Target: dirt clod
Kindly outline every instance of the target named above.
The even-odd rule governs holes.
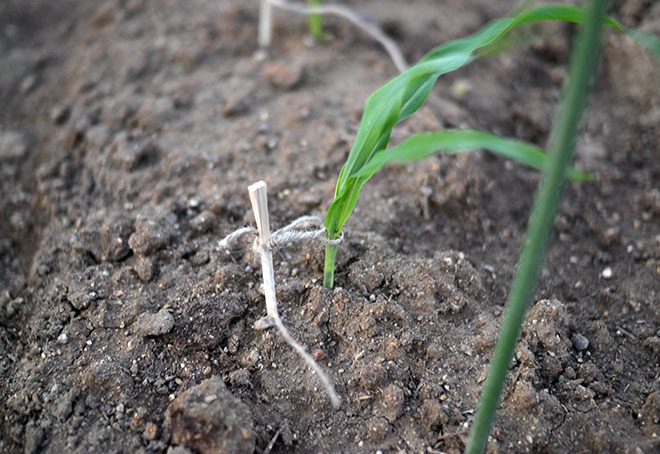
[[[140,335],[147,336],[156,336],[170,332],[174,326],[174,318],[168,310],[163,309],[156,313],[144,313],[139,316],[136,322],[136,330]]]
[[[252,418],[247,407],[229,392],[220,378],[213,377],[179,395],[166,410],[167,422],[171,431],[171,437],[173,445],[182,445],[203,454],[208,453],[236,454],[252,452],[255,446],[255,436],[252,426]]]
[[[643,345],[646,349],[652,352],[656,355],[660,355],[660,337],[656,336],[650,336],[644,340]]]
[[[151,440],[149,441],[156,439],[158,435],[158,428],[154,423],[150,422],[145,425],[144,433],[143,431],[143,437],[147,440]]]
[[[155,266],[153,260],[147,257],[140,257],[136,262],[134,266],[134,270],[142,281],[147,282],[151,281],[155,274]]]
[[[37,453],[44,438],[45,433],[43,428],[39,426],[32,421],[30,421],[26,427],[25,432],[25,454],[35,454]]]
[[[390,423],[395,421],[403,412],[403,410],[405,399],[404,391],[398,386],[394,384],[391,384],[382,390],[382,394],[380,403],[376,410],[377,415],[383,417],[389,421]]]
[[[286,65],[278,63],[275,63],[268,65],[264,68],[263,73],[264,78],[276,88],[287,91],[296,88],[301,82],[303,75],[303,67],[300,65]]]
[[[190,225],[196,233],[205,233],[211,230],[215,226],[216,222],[216,216],[212,211],[206,210],[196,216],[190,221]]]
[[[164,219],[158,221],[142,217],[138,217],[135,224],[135,232],[130,236],[128,241],[131,248],[135,253],[147,255],[168,245],[172,239],[173,233],[172,229]]]

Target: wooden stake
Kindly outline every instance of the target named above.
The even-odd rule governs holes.
[[[270,46],[272,38],[272,5],[266,0],[261,0],[260,9],[258,31],[258,43],[261,48],[266,48]]]
[[[337,408],[341,402],[335,391],[333,386],[328,377],[309,354],[293,338],[283,324],[278,314],[271,246],[272,239],[270,230],[267,197],[266,182],[260,181],[249,186],[248,189],[259,235],[259,247],[264,285],[267,313],[287,343],[299,353],[318,375],[328,394],[334,407]]]
[[[260,252],[267,312],[269,316],[275,319],[275,317],[279,318],[277,304],[275,288],[274,271],[272,259],[272,252],[268,246],[272,240],[270,231],[268,207],[267,196],[267,186],[263,180],[253,184],[248,187],[249,194],[252,207],[259,234],[259,241],[261,245]]]

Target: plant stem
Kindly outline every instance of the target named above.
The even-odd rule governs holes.
[[[308,24],[310,33],[317,42],[320,42],[324,40],[324,36],[321,18],[320,14],[311,14],[308,19]],[[314,7],[323,5],[321,0],[307,0],[308,7]]]
[[[334,285],[335,260],[338,248],[338,245],[334,244],[327,244],[325,251],[324,276],[323,283],[324,287],[328,289],[333,289]]]
[[[560,199],[567,167],[572,151],[578,123],[584,106],[590,78],[597,62],[601,29],[606,2],[602,0],[591,0],[587,12],[587,18],[578,35],[571,60],[568,84],[565,88],[562,105],[556,118],[549,145],[549,159],[538,188],[516,274],[513,280],[498,340],[494,350],[493,358],[465,450],[465,454],[480,454],[485,450],[488,437],[526,310],[534,288],[546,245],[549,239],[557,206]]]

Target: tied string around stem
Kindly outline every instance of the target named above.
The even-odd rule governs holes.
[[[291,335],[283,324],[278,312],[272,257],[272,253],[275,248],[296,241],[304,241],[312,239],[325,239],[325,228],[309,231],[301,228],[308,224],[322,225],[320,219],[315,217],[305,216],[297,219],[290,224],[275,232],[270,232],[266,190],[266,182],[260,181],[248,187],[250,199],[258,228],[245,227],[237,230],[220,241],[219,247],[225,248],[247,233],[257,233],[258,235],[253,244],[253,250],[260,255],[264,282],[264,293],[266,305],[267,315],[255,323],[255,329],[261,330],[275,326],[288,345],[295,349],[307,364],[317,375],[328,395],[334,408],[339,408],[341,401],[330,379],[313,358]],[[334,240],[325,240],[334,244],[341,242],[341,237]]]
[[[339,244],[343,238],[343,231],[337,239],[328,239],[326,235],[326,229],[322,227],[315,230],[303,230],[307,226],[322,226],[320,218],[313,216],[303,216],[296,219],[289,224],[276,231],[272,232],[270,240],[266,244],[262,244],[258,236],[258,229],[249,226],[240,228],[229,234],[219,242],[220,248],[226,249],[236,242],[246,234],[252,234],[256,236],[254,240],[252,248],[255,253],[260,254],[264,248],[272,252],[278,248],[283,247],[291,243],[315,240],[319,240],[326,244],[335,245]]]

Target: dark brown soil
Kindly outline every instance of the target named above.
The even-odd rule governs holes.
[[[381,48],[342,20],[326,20],[332,41],[310,46],[302,17],[278,13],[274,45],[265,59],[258,58],[256,41],[257,3],[234,0],[159,1],[5,0],[0,3],[0,415],[0,452],[153,453],[268,452],[304,453],[461,453],[492,351],[539,173],[483,152],[457,157],[436,157],[411,165],[387,168],[366,185],[340,248],[335,291],[321,288],[322,244],[286,247],[274,256],[280,308],[285,324],[308,351],[322,350],[322,363],[344,401],[340,409],[333,410],[315,377],[275,331],[255,331],[252,324],[265,314],[259,265],[245,247],[226,253],[217,246],[224,234],[253,221],[246,186],[263,178],[269,185],[271,223],[277,228],[304,214],[324,215],[356,131],[366,96],[396,73]],[[628,39],[609,30],[575,163],[598,176],[593,183],[568,184],[542,275],[515,358],[489,445],[489,453],[565,452],[660,453],[660,65]],[[519,50],[485,60],[441,79],[423,109],[392,134],[395,142],[416,131],[468,126],[545,144],[560,93],[573,26],[550,24],[530,28]],[[471,33],[488,20],[506,14],[515,2],[370,1],[347,3],[368,13],[400,43],[410,62],[441,42]],[[620,3],[614,14],[624,23],[660,35],[660,3],[633,0]]]

